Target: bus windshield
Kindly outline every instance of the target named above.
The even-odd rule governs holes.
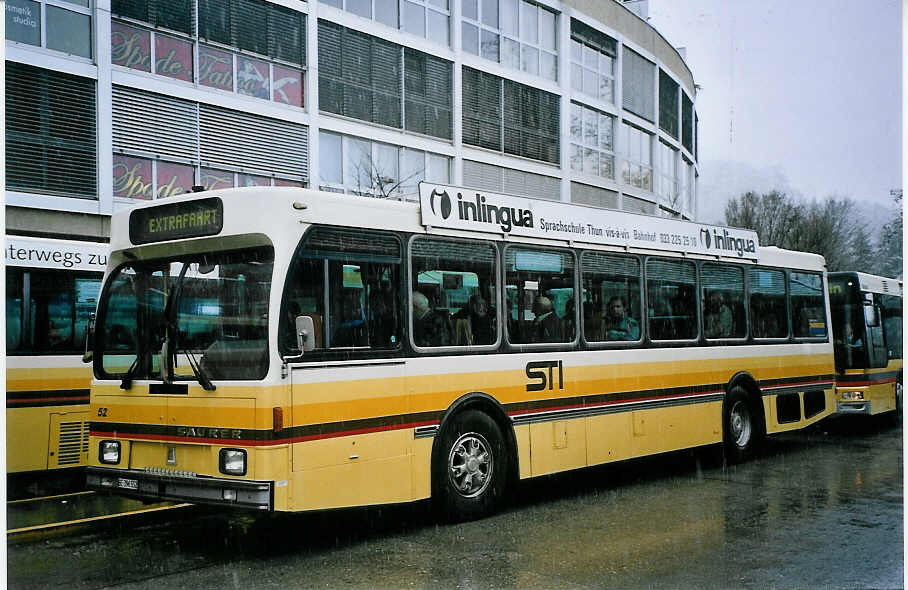
[[[97,328],[101,378],[123,378],[124,385],[134,379],[197,380],[204,384],[211,379],[261,379],[267,371],[267,330],[268,308],[274,255],[271,247],[266,247],[126,263],[112,273],[102,298]]]

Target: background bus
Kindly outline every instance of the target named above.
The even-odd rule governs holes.
[[[902,281],[858,272],[829,272],[830,300],[835,348],[837,409],[839,413],[875,415],[883,412],[896,411],[901,415],[902,390]]]
[[[90,367],[82,362],[88,318],[95,310],[103,272],[107,263],[107,244],[7,235],[5,239],[6,311],[6,463],[9,474],[85,466],[87,458]]]
[[[423,185],[423,205],[345,197],[301,189],[234,189],[174,197],[116,213],[112,221],[111,263],[100,301],[94,347],[89,487],[147,499],[203,502],[267,510],[310,510],[433,499],[448,518],[472,518],[493,510],[514,480],[701,445],[723,444],[731,462],[751,457],[765,435],[804,428],[834,411],[833,358],[823,257],[757,246],[753,232],[509,196]],[[581,219],[596,231],[554,234],[538,229],[542,220]],[[480,219],[458,223],[468,204]],[[128,339],[119,340],[122,324],[131,329]]]

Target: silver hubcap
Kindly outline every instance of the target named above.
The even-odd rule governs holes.
[[[468,433],[460,436],[451,448],[448,459],[449,478],[455,489],[464,497],[474,497],[480,495],[488,486],[491,480],[494,465],[489,443],[480,433]]]
[[[742,401],[737,401],[732,408],[730,414],[730,423],[731,433],[736,445],[740,448],[746,447],[750,440],[752,428],[750,413],[746,403]]]

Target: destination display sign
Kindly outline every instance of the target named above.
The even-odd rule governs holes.
[[[505,195],[471,189],[422,182],[419,186],[422,224],[426,226],[499,233],[520,236],[556,239],[578,242],[734,257],[757,260],[759,246],[756,232],[745,230],[573,205],[565,203]]]
[[[6,236],[4,247],[5,262],[7,266],[84,271],[105,271],[108,259],[109,246],[105,243],[83,242],[67,240],[56,240],[19,236]]]
[[[158,206],[133,210],[130,214],[129,225],[130,242],[137,245],[170,240],[216,235],[223,229],[223,204],[219,197],[205,199],[170,203]]]

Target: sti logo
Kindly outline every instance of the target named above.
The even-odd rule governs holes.
[[[437,216],[440,214],[442,218],[446,220],[451,215],[452,207],[451,198],[445,190],[440,192],[436,189],[433,189],[430,198],[430,206],[433,214]],[[436,198],[438,198],[438,205],[436,208]]]

